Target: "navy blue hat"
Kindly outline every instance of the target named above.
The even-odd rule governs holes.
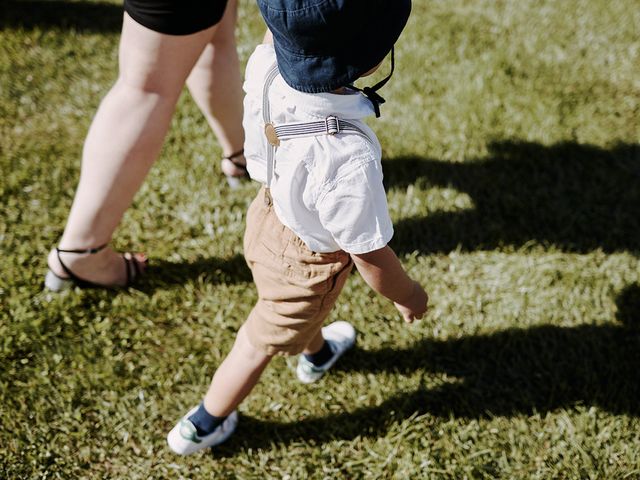
[[[309,93],[329,92],[350,84],[380,63],[391,50],[407,22],[411,8],[411,0],[257,0],[261,13],[274,38],[274,45],[280,72],[287,84],[297,90]]]

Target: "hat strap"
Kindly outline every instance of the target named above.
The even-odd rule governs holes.
[[[371,87],[365,87],[361,89],[357,87],[352,84],[350,87],[364,94],[373,105],[376,117],[380,117],[380,104],[385,103],[385,99],[376,92],[385,85],[390,79],[393,74],[395,65],[394,58],[394,47],[392,47],[391,52],[391,70],[388,76],[383,79]]]

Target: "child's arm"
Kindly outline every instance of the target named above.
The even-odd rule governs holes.
[[[406,321],[410,323],[415,319],[420,319],[427,309],[428,297],[426,293],[419,283],[414,281],[407,275],[394,252],[388,245],[381,249],[363,254],[355,254],[351,255],[358,270],[369,286],[377,292],[393,301],[395,305]]]

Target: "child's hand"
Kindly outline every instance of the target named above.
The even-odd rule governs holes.
[[[427,309],[428,299],[428,295],[419,283],[414,281],[414,287],[410,296],[402,302],[394,302],[395,306],[402,315],[404,319],[407,323],[411,323],[415,320],[421,320]]]

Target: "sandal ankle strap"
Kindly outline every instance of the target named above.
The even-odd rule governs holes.
[[[57,247],[55,247],[56,252],[59,253],[64,253],[87,254],[94,254],[104,249],[108,244],[108,243],[96,247],[87,249],[61,249]]]
[[[244,154],[244,148],[243,148],[240,150],[235,152],[230,154],[231,155],[225,156],[223,157],[223,161],[224,159],[229,160],[231,160]]]

